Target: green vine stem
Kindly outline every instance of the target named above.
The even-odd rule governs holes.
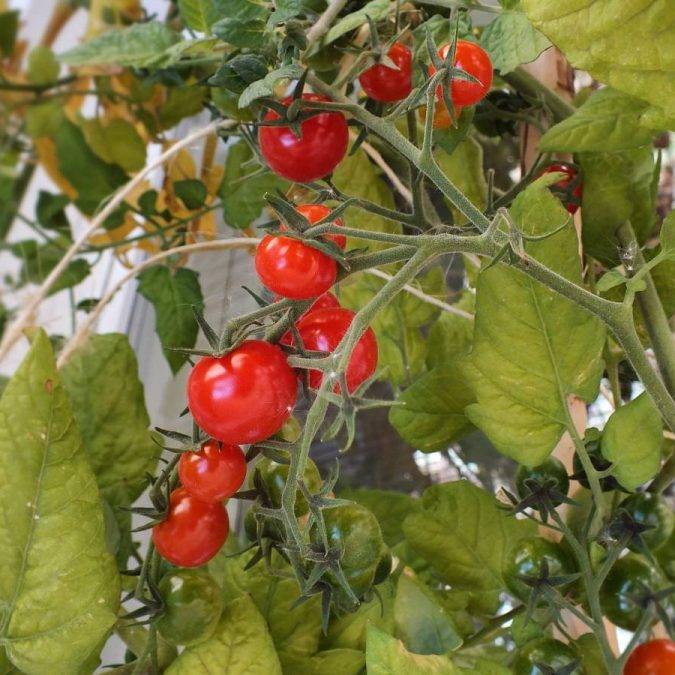
[[[621,244],[626,249],[635,250],[632,275],[639,272],[646,285],[645,289],[636,293],[636,299],[644,320],[658,366],[667,388],[671,395],[675,393],[675,342],[662,304],[650,273],[645,269],[647,264],[636,239],[634,231],[630,223],[626,222],[619,228],[617,233]]]
[[[575,108],[542,83],[520,66],[502,77],[519,92],[536,99],[540,99],[551,112],[556,121],[560,121],[570,116],[575,112]]]

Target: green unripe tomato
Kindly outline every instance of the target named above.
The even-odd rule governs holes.
[[[592,465],[597,471],[605,471],[610,468],[611,464],[602,454],[600,449],[601,443],[601,437],[600,432],[596,429],[592,428],[587,431],[584,441],[587,452]],[[576,479],[585,489],[590,489],[590,484],[579,455],[576,452],[573,458],[573,471]],[[622,489],[617,480],[612,476],[605,476],[599,480],[600,486],[603,492],[607,492]]]
[[[159,590],[165,605],[165,611],[155,624],[159,632],[170,644],[189,646],[207,639],[214,631],[221,614],[223,603],[221,591],[214,579],[205,570],[193,569],[176,569],[164,576],[159,584]]]
[[[508,589],[514,596],[522,601],[527,602],[533,590],[520,577],[531,577],[535,579],[541,576],[545,560],[548,567],[548,574],[552,577],[572,574],[577,570],[569,553],[560,544],[538,537],[518,541],[509,551],[504,561],[503,572],[504,579]]]
[[[535,485],[535,490],[540,487],[549,486],[556,492],[563,496],[567,495],[569,488],[569,481],[566,469],[560,460],[551,456],[538,466],[532,467],[520,466],[516,475],[516,488],[519,496],[522,500],[532,494],[532,491],[528,485]],[[552,499],[552,505],[557,506],[562,503],[562,499]]]
[[[351,503],[323,510],[329,545],[341,549],[341,567],[355,595],[360,598],[372,587],[377,569],[385,549],[382,535],[378,521],[366,507],[356,503]],[[316,544],[320,543],[320,535],[315,527],[312,532],[312,539]]]
[[[570,646],[552,638],[540,638],[526,643],[516,654],[512,667],[513,675],[546,675],[550,672],[557,672],[557,670],[576,663],[577,667],[572,670],[568,675],[581,675],[583,671],[581,660],[576,652]],[[549,667],[553,671],[548,671],[539,666]]]
[[[600,603],[604,614],[613,624],[630,631],[635,631],[646,609],[640,604],[640,598],[645,595],[645,589],[656,590],[660,585],[660,579],[655,570],[642,558],[632,553],[617,561],[609,573],[600,590]]]
[[[381,557],[376,569],[373,581],[373,585],[378,585],[386,580],[391,575],[393,564],[393,557],[390,549],[385,544],[385,549]]]
[[[658,494],[647,492],[632,494],[620,503],[620,507],[629,513],[636,522],[649,528],[640,534],[648,549],[656,549],[667,541],[673,532],[675,525],[675,516],[665,500]],[[634,545],[628,544],[632,551],[636,550]]]
[[[273,505],[276,509],[280,507],[282,494],[289,473],[289,465],[277,463],[264,456],[254,467],[259,471]],[[308,459],[303,475],[303,479],[310,493],[318,492],[322,484],[321,478],[318,469],[312,460]],[[296,496],[295,511],[296,518],[305,515],[309,510],[308,504],[303,494],[298,491]]]

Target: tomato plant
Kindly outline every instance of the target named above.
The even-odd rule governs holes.
[[[186,452],[181,455],[178,466],[178,474],[181,484],[193,496],[203,501],[223,501],[234,495],[243,483],[246,476],[247,467],[244,454],[239,446],[225,445],[217,442],[211,441],[203,444],[200,450],[196,452]]]
[[[348,141],[348,130],[346,121],[341,112],[324,112],[317,114],[302,122],[299,131],[295,131],[289,126],[262,126],[259,132],[260,150],[267,163],[274,172],[287,179],[299,182],[310,182],[324,177],[334,170],[346,153]],[[302,100],[308,102],[327,101],[327,98],[311,94],[303,94]],[[265,122],[274,122],[281,119],[279,114],[274,110],[269,110],[265,116]],[[288,108],[292,99],[284,99],[283,105]]]
[[[675,671],[675,641],[664,639],[655,639],[647,642],[637,647],[631,654],[626,663],[624,670],[625,675],[666,675]]]
[[[229,532],[229,521],[227,512],[221,502],[205,502],[193,496],[184,488],[178,488],[171,493],[166,519],[153,527],[153,541],[160,555],[172,564],[184,567],[196,567],[202,565],[215,556],[226,540]]]
[[[673,149],[673,25],[664,2],[502,0],[498,2],[158,0],[0,0],[0,535],[0,674],[89,673],[341,673],[587,673],[669,672],[672,631],[675,534],[673,500],[675,411]]]
[[[412,55],[409,49],[399,42],[395,42],[390,48],[386,55],[396,68],[389,65],[378,63],[365,70],[359,77],[359,81],[365,93],[374,100],[384,102],[394,102],[406,98],[412,90]]]
[[[203,357],[191,371],[187,388],[188,406],[197,423],[205,431],[223,443],[242,444],[263,440],[279,430],[295,405],[297,389],[295,377],[284,355],[278,347],[259,340],[249,340],[222,357]]]

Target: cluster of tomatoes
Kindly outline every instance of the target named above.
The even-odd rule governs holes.
[[[184,452],[177,467],[181,485],[171,493],[167,517],[153,528],[153,540],[159,553],[170,562],[183,568],[202,565],[214,556],[228,537],[229,523],[224,501],[233,496],[244,482],[248,468],[241,445],[261,442],[278,432],[295,407],[298,386],[297,377],[281,347],[262,340],[249,339],[222,356],[203,357],[190,373],[187,390],[188,407],[197,425],[212,438],[196,452]],[[255,267],[263,285],[278,297],[299,300],[316,299],[307,312],[298,319],[295,333],[303,343],[296,346],[290,332],[281,339],[281,345],[331,354],[343,339],[356,314],[341,306],[330,290],[337,278],[337,261],[316,247],[297,238],[280,234],[265,235],[256,253]],[[301,121],[299,134],[291,125],[273,124],[281,119],[278,111],[270,109],[259,132],[260,150],[272,171],[292,181],[309,183],[329,175],[345,156],[349,138],[347,122],[341,111],[321,111]],[[396,41],[386,54],[396,67],[377,63],[363,72],[359,79],[365,93],[377,101],[392,102],[404,99],[412,92],[412,56],[409,48]],[[456,106],[471,105],[485,96],[492,82],[492,68],[489,57],[477,44],[461,40],[457,42],[455,64],[478,79],[478,83],[455,79],[451,84],[451,96]],[[347,389],[352,393],[376,371],[378,351],[375,335],[370,328],[359,339],[350,356],[345,375]],[[312,225],[328,217],[331,209],[318,203],[296,206],[298,212]],[[344,250],[347,237],[339,234],[326,234],[322,239]],[[318,388],[324,375],[319,371],[309,371],[309,387]],[[305,102],[327,101],[326,97],[303,93]],[[440,58],[447,56],[448,44],[439,51]],[[293,99],[287,98],[282,105],[289,107]]]

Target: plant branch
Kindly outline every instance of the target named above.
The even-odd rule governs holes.
[[[636,292],[636,299],[644,320],[658,366],[665,384],[671,395],[675,394],[675,341],[667,317],[650,273],[646,268],[647,264],[635,236],[634,231],[630,223],[626,222],[617,231],[619,241],[625,249],[635,249],[633,272],[630,275],[640,274],[646,285],[645,290]]]
[[[558,122],[570,116],[575,112],[575,108],[538,80],[521,66],[502,77],[517,90],[533,98],[542,100]]]

